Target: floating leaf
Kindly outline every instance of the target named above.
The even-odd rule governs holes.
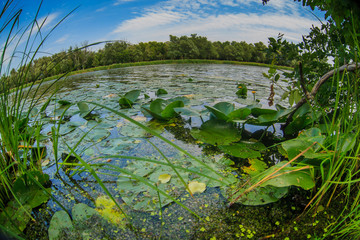
[[[168,92],[164,89],[161,88],[156,91],[156,96],[158,96],[168,94]]]
[[[241,136],[236,127],[233,126],[233,124],[224,122],[220,120],[212,119],[214,120],[205,121],[207,122],[203,123],[199,129],[192,129],[191,131],[191,135],[196,139],[209,144],[216,145],[226,145],[240,140]]]
[[[242,168],[243,171],[251,176],[257,175],[258,174],[264,171],[267,167],[267,166],[265,162],[255,158],[256,159],[249,159],[249,162],[250,166],[246,167],[246,166]]]
[[[54,214],[50,222],[50,226],[48,230],[49,238],[49,240],[60,240],[61,238],[61,232],[64,231],[66,232],[71,231],[74,229],[73,224],[68,214],[63,210],[61,211],[59,211]]]
[[[119,104],[121,107],[122,108],[131,108],[133,104],[138,98],[140,94],[141,91],[139,90],[133,90],[128,92],[123,96],[123,97],[119,99]]]
[[[283,197],[288,193],[288,187],[280,187],[266,186],[264,187],[258,187],[249,192],[248,192],[244,194],[246,190],[246,188],[236,189],[237,193],[234,195],[231,194],[227,195],[232,197],[228,200],[232,202],[239,196],[241,196],[240,198],[236,200],[236,203],[239,203],[245,205],[249,205],[253,206],[269,204],[277,201]]]
[[[247,142],[243,141],[238,143],[234,143],[230,145],[224,145],[219,147],[220,149],[226,153],[236,157],[243,158],[256,158],[261,157],[261,153],[259,152],[266,150],[266,149],[265,145],[260,142]]]
[[[166,183],[170,181],[171,177],[171,175],[167,174],[163,174],[159,176],[158,179],[161,183]]]
[[[205,191],[206,189],[206,184],[204,183],[200,183],[197,181],[191,181],[188,185],[188,187],[192,194],[199,193],[201,193]]]
[[[313,179],[309,169],[303,169],[303,167],[291,167],[290,165],[283,167],[287,164],[286,160],[271,167],[255,177],[253,180],[255,182],[259,181],[269,176],[268,180],[264,181],[260,186],[266,186],[270,185],[275,187],[279,187],[297,186],[302,188],[306,190],[312,189],[315,185],[315,183]]]

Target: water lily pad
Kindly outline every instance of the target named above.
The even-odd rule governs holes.
[[[250,166],[246,166],[242,168],[243,171],[251,176],[254,176],[264,171],[267,167],[266,163],[265,162],[255,158],[251,159],[249,159],[249,162]]]
[[[151,103],[149,108],[143,107],[143,109],[149,113],[153,118],[160,120],[167,121],[174,117],[178,116],[178,113],[173,109],[184,107],[184,103],[181,101],[176,101],[169,103],[171,104],[166,105],[167,101],[166,101],[162,99],[157,99],[152,102]]]
[[[171,177],[171,175],[169,174],[163,174],[158,177],[158,178],[161,183],[166,183],[170,181]]]
[[[200,183],[197,181],[191,181],[188,185],[188,187],[192,194],[199,193],[201,193],[205,191],[206,189],[206,184],[204,183]]]
[[[233,126],[233,124],[224,122],[220,120],[214,119],[204,122],[199,129],[192,129],[191,131],[191,135],[196,139],[209,144],[216,145],[225,145],[230,144],[230,143],[239,141],[241,138],[241,136],[236,127]]]
[[[274,187],[269,185],[269,186],[262,187],[258,187],[249,192],[242,194],[246,191],[246,187],[239,190],[237,188],[237,193],[230,198],[229,201],[239,203],[245,205],[250,205],[252,206],[269,204],[277,201],[283,197],[288,193],[288,187]],[[235,200],[238,196],[242,196],[240,198],[235,201]]]
[[[168,92],[164,89],[161,88],[156,91],[156,96],[158,96],[168,94]]]
[[[68,214],[68,213],[63,210],[61,211],[59,211],[54,214],[50,222],[50,226],[48,230],[49,238],[49,240],[61,240],[61,231],[72,231],[73,229],[73,224]]]
[[[243,158],[256,158],[261,157],[261,151],[267,150],[266,149],[265,145],[260,142],[253,142],[243,141],[238,143],[234,143],[230,145],[224,145],[219,147],[220,149],[226,153],[236,157]]]
[[[262,183],[261,186],[266,186],[270,185],[272,186],[282,188],[280,187],[296,186],[300,187],[306,190],[312,189],[315,185],[310,169],[304,169],[301,167],[293,167],[289,165],[285,166],[287,164],[286,160],[271,167],[255,177],[253,180],[254,182],[259,181],[266,177],[271,175],[272,177]]]
[[[119,99],[119,104],[121,107],[122,108],[128,108],[132,107],[133,103],[137,100],[139,96],[141,91],[139,90],[134,90],[127,92],[123,97]]]

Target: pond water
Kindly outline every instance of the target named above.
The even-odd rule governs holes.
[[[176,64],[172,65],[161,65],[130,67],[89,73],[72,76],[58,82],[56,86],[59,90],[53,95],[43,96],[42,104],[51,96],[52,100],[46,110],[47,117],[42,118],[44,125],[41,132],[44,136],[51,136],[52,128],[58,126],[56,121],[50,121],[58,118],[64,112],[65,106],[60,104],[62,100],[74,103],[82,101],[98,103],[120,112],[149,127],[176,145],[196,156],[208,155],[209,146],[198,141],[192,137],[190,130],[198,128],[210,118],[205,106],[212,106],[220,102],[230,102],[237,108],[259,103],[263,108],[269,108],[267,99],[270,94],[270,81],[261,74],[269,68],[249,66],[200,64]],[[60,162],[71,152],[70,148],[89,164],[98,164],[95,171],[106,187],[119,203],[126,202],[134,202],[141,198],[146,199],[147,192],[134,196],[128,196],[130,189],[121,189],[121,181],[126,185],[129,181],[121,180],[120,174],[100,165],[104,163],[127,169],[143,176],[151,175],[155,170],[143,163],[137,165],[130,157],[143,157],[159,160],[164,156],[173,161],[183,161],[197,168],[186,156],[163,141],[155,137],[112,112],[89,104],[90,110],[94,107],[91,118],[84,118],[77,104],[73,104],[65,113],[66,120],[60,126],[59,155],[63,154]],[[80,167],[62,167],[56,176],[56,167],[51,140],[48,138],[42,142],[47,149],[47,156],[43,161],[43,171],[49,175],[52,182],[53,195],[70,212],[75,204],[84,203],[95,209],[97,199],[105,194],[103,189],[89,172]],[[144,234],[141,238],[152,238],[161,236],[187,239],[191,238],[196,230],[196,224],[199,220],[182,207],[165,200],[160,201],[166,207],[167,219],[159,220],[161,213],[155,206],[147,206],[142,203],[124,207],[133,220],[133,226]],[[183,116],[179,119],[165,123],[153,120],[141,107],[147,107],[151,101],[157,98],[168,99],[181,96],[185,102],[185,106],[201,113],[202,117]],[[189,198],[185,191],[172,196],[178,198],[182,197],[181,201],[204,218],[210,213],[224,208],[226,202],[219,189],[208,187],[205,192]],[[99,228],[107,228],[98,232],[98,238],[106,236],[110,239],[122,238],[127,239],[133,238],[133,231],[102,225],[96,220]],[[129,91],[142,90],[139,98],[130,109],[120,109],[119,98]],[[49,216],[62,209],[55,201],[50,200],[40,212],[48,212],[43,216]],[[245,84],[248,90],[246,98],[240,98],[236,94],[238,84]],[[275,95],[274,102],[286,106],[286,102],[281,102],[282,89],[274,85]],[[251,133],[264,127],[248,125],[244,128]],[[216,154],[208,157],[213,163],[224,156],[215,151]],[[156,97],[156,90],[164,89],[169,93]],[[42,225],[44,229],[49,226],[49,219],[44,217]],[[171,172],[172,168],[161,169],[162,174]],[[141,172],[135,168],[149,168],[147,173]],[[113,155],[132,156],[127,158]],[[185,178],[194,179],[186,174]]]

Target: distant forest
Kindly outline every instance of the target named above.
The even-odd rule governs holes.
[[[205,37],[193,33],[190,37],[186,36],[179,37],[170,35],[170,40],[166,42],[159,42],[153,41],[144,43],[132,44],[125,41],[117,41],[107,42],[103,48],[96,51],[91,51],[86,45],[79,47],[71,47],[66,51],[62,51],[51,56],[47,56],[41,57],[35,60],[30,65],[26,65],[21,68],[26,68],[26,83],[73,71],[115,64],[147,61],[162,60],[193,59],[226,60],[245,62],[270,63],[275,59],[278,65],[287,66],[293,66],[297,55],[297,48],[295,44],[282,40],[280,44],[282,51],[280,51],[279,41],[269,37],[268,47],[262,42],[248,44],[243,41],[239,42],[233,41],[220,42],[220,41],[211,42]],[[1,82],[11,87],[19,85],[15,82],[17,74],[24,71],[12,69],[8,76],[2,75]]]

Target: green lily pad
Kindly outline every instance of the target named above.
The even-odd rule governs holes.
[[[184,107],[184,103],[181,101],[174,101],[167,105],[165,104],[168,102],[162,99],[157,99],[152,102],[151,101],[150,107],[149,109],[144,107],[142,108],[146,111],[154,118],[160,120],[167,121],[179,115],[178,114],[174,109]]]
[[[158,96],[168,94],[168,92],[164,89],[161,88],[156,91],[156,96]]]
[[[50,226],[48,230],[49,238],[49,240],[60,240],[62,239],[61,232],[64,231],[72,231],[73,229],[73,224],[68,214],[68,213],[63,210],[61,211],[59,211],[54,214],[50,222]]]
[[[237,192],[236,194],[232,196],[229,200],[231,202],[236,201],[234,202],[239,203],[245,205],[257,206],[258,205],[263,205],[271,203],[276,202],[283,197],[288,193],[288,187],[275,187],[268,185],[270,186],[261,187],[257,187],[255,188],[251,191],[244,194],[243,194],[247,189],[248,188],[237,189],[235,188]],[[237,196],[241,196],[240,198],[236,200]]]
[[[280,187],[297,186],[307,190],[311,189],[315,187],[315,183],[313,179],[309,169],[302,169],[302,167],[292,167],[291,165],[283,166],[287,164],[286,160],[282,162],[280,162],[266,170],[252,179],[253,182],[257,182],[268,176],[273,175],[270,178],[262,183],[261,186],[266,186],[270,185],[276,187]]]
[[[119,99],[119,104],[121,108],[131,108],[133,104],[138,98],[140,94],[141,91],[139,90],[134,90],[127,92],[123,97]]]
[[[243,141],[238,143],[234,143],[230,145],[226,145],[220,146],[219,147],[222,151],[233,156],[241,158],[257,158],[261,157],[261,151],[262,151],[266,150],[266,146],[260,142],[247,142]]]
[[[200,128],[198,129],[192,129],[191,131],[191,135],[196,139],[209,144],[216,145],[227,145],[231,143],[239,141],[241,138],[241,136],[236,127],[234,127],[232,123],[227,123],[223,121],[215,119],[212,119],[202,124]]]
[[[14,200],[10,201],[5,208],[5,210],[19,229],[22,231],[26,228],[26,226],[30,219],[31,210],[36,207],[40,206],[42,203],[47,202],[50,197],[48,193],[51,193],[51,188],[47,188],[41,189],[33,180],[33,178],[37,180],[39,184],[44,185],[49,181],[49,176],[40,172],[36,171],[31,171],[17,178],[13,185],[13,191],[15,196],[17,197],[18,201]],[[0,215],[0,224],[9,230],[18,233],[17,228],[12,225],[11,221],[8,220],[4,211]],[[19,201],[21,205],[17,202]]]

